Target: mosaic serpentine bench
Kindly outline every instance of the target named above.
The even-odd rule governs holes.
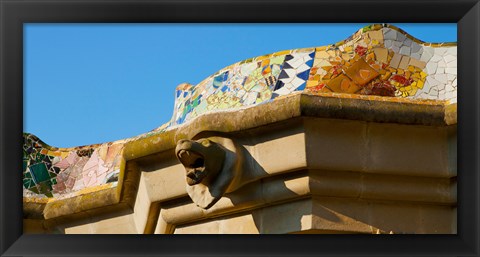
[[[456,124],[457,81],[457,43],[425,43],[413,37],[400,29],[388,24],[375,24],[360,29],[350,37],[338,43],[321,47],[288,50],[244,60],[222,69],[196,85],[182,84],[177,87],[174,114],[169,122],[154,130],[132,138],[101,144],[69,148],[57,148],[48,145],[32,134],[24,133],[23,160],[24,209],[26,214],[41,214],[44,219],[120,202],[125,173],[125,164],[129,160],[173,148],[178,140],[192,137],[202,131],[213,131],[230,132],[267,124],[292,117],[304,115],[335,118],[360,119],[370,121],[444,125]],[[59,210],[48,215],[44,208]]]

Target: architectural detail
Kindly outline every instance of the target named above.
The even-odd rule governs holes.
[[[251,182],[254,175],[259,168],[258,165],[254,165],[254,160],[249,160],[244,148],[236,143],[231,139],[223,137],[210,137],[200,139],[195,141],[189,140],[179,140],[175,149],[176,155],[179,160],[185,168],[187,185],[186,190],[193,201],[196,205],[202,208],[207,209],[217,202],[225,193],[231,193],[246,183]]]
[[[24,225],[26,233],[355,233],[456,233],[457,43],[427,43],[414,38],[400,29],[387,24],[375,24],[363,28],[345,40],[329,46],[282,51],[241,61],[219,71],[196,85],[184,84],[177,87],[174,113],[170,121],[154,130],[135,137],[108,143],[70,148],[58,148],[47,145],[35,136],[25,133],[23,147]]]

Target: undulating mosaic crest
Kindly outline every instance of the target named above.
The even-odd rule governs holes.
[[[31,134],[24,133],[23,172],[24,197],[31,199],[42,199],[51,200],[77,196],[93,190],[115,187],[125,163],[122,155],[125,143],[154,134],[160,133],[183,124],[205,113],[222,110],[236,110],[271,101],[291,94],[302,93],[319,95],[354,94],[390,97],[393,101],[397,98],[439,100],[457,103],[457,43],[426,43],[414,38],[396,27],[385,24],[376,24],[363,28],[345,40],[332,45],[314,48],[294,49],[248,59],[224,68],[196,85],[184,84],[177,87],[174,113],[171,121],[152,131],[133,138],[102,144],[72,148],[56,148],[47,145]]]

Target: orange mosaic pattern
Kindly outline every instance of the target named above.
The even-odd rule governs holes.
[[[350,38],[334,45],[316,48],[314,63],[309,76],[307,83],[306,91],[311,93],[324,92],[330,92],[356,94],[406,97],[415,95],[419,89],[423,89],[426,80],[427,74],[424,70],[426,66],[427,62],[408,56],[397,53],[392,49],[386,48],[384,41],[384,35],[381,29],[385,26],[379,25],[373,25],[360,30]]]

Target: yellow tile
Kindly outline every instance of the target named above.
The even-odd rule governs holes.
[[[354,93],[361,89],[360,88],[359,86],[358,86],[347,77],[343,73],[335,78],[329,81],[327,85],[329,88],[335,92],[342,93]]]
[[[418,81],[417,82],[417,87],[421,89],[423,89],[424,85],[424,81],[420,80]]]
[[[309,87],[314,87],[318,85],[318,81],[310,80],[308,80],[306,84],[307,89]]]
[[[373,53],[369,53],[366,57],[367,60],[370,60],[375,58],[375,54],[372,52]]]
[[[271,56],[267,55],[262,56],[256,57],[255,61],[256,60],[257,61],[261,61],[269,58]]]
[[[364,85],[376,77],[380,74],[371,67],[362,59],[360,59],[350,67],[349,68],[345,70],[345,72],[350,79],[351,79],[357,84],[361,86]]]
[[[386,72],[385,74],[381,76],[381,80],[388,80],[392,73],[390,72]]]

